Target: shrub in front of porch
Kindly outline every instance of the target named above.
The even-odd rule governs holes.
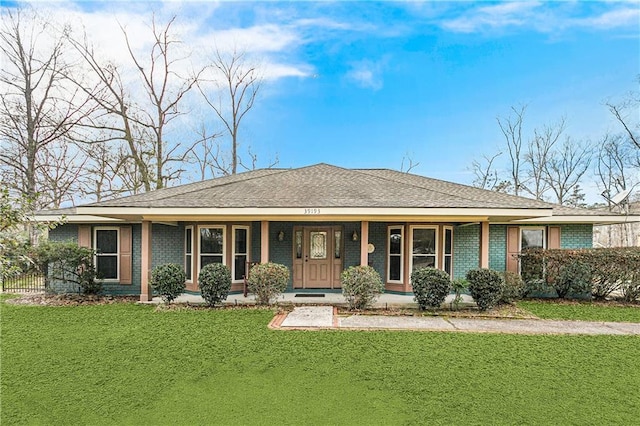
[[[451,290],[451,280],[449,275],[444,271],[433,268],[426,267],[415,270],[411,275],[411,282],[416,301],[422,311],[431,308],[435,309],[440,307]]]
[[[270,304],[272,300],[276,298],[279,294],[285,291],[290,275],[289,269],[285,265],[269,262],[268,263],[258,264],[252,267],[249,273],[248,282],[248,290],[256,295],[257,303],[263,305]]]
[[[185,285],[186,277],[185,272],[182,266],[177,264],[168,263],[168,264],[159,265],[152,270],[150,280],[150,284],[154,289],[162,298],[165,303],[169,303],[178,297],[185,289]]]
[[[503,280],[499,273],[493,270],[481,268],[468,271],[465,277],[469,283],[468,289],[470,293],[477,305],[480,311],[484,311],[497,305],[501,297],[503,289]]]
[[[213,263],[205,266],[201,269],[198,278],[198,283],[202,296],[210,307],[215,305],[227,299],[232,283],[230,269],[225,265],[218,263]]]
[[[370,307],[377,298],[385,290],[380,276],[376,270],[369,266],[352,266],[342,272],[341,277],[342,293],[346,300],[351,310],[356,309],[364,309]]]

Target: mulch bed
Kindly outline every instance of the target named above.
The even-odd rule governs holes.
[[[53,306],[68,306],[91,305],[105,305],[119,303],[133,303],[139,301],[139,296],[108,296],[86,295],[71,294],[57,295],[39,293],[37,294],[24,294],[17,298],[11,298],[4,301],[9,304],[20,305]]]

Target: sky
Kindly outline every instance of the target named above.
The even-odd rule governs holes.
[[[343,167],[400,169],[408,157],[415,164],[412,173],[468,184],[474,179],[469,167],[474,159],[497,152],[504,140],[495,118],[508,116],[512,106],[527,105],[525,132],[567,118],[567,135],[580,140],[597,141],[606,131],[619,131],[603,103],[622,100],[629,91],[637,90],[640,71],[640,2],[341,2],[176,2],[36,2],[32,4],[56,18],[82,22],[106,56],[124,54],[113,41],[120,23],[130,32],[137,47],[144,47],[152,12],[161,20],[176,15],[176,30],[196,62],[201,52],[210,52],[213,46],[238,45],[260,64],[265,80],[254,109],[248,114],[240,132],[241,150],[249,146],[258,156],[259,167],[277,155],[280,167],[296,167],[323,162]],[[194,113],[191,125],[200,119],[215,127],[215,118],[205,111]]]

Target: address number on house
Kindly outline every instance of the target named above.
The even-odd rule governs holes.
[[[304,210],[304,214],[307,215],[316,215],[321,213],[320,208],[305,208]]]

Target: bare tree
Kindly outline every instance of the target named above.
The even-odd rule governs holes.
[[[577,187],[581,179],[588,169],[592,158],[592,151],[589,144],[580,144],[567,137],[562,145],[548,160],[544,168],[544,179],[556,197],[555,201],[559,204],[565,204],[572,193]]]
[[[0,50],[3,65],[0,71],[0,138],[3,148],[0,152],[0,165],[5,176],[12,175],[14,188],[32,202],[34,208],[45,207],[49,201],[68,198],[68,194],[56,193],[63,188],[56,184],[55,188],[47,186],[54,183],[50,178],[39,179],[38,173],[42,170],[52,171],[45,162],[51,159],[56,154],[47,150],[56,143],[68,143],[77,139],[77,128],[92,111],[89,99],[83,92],[69,85],[68,77],[75,72],[73,65],[65,61],[65,28],[59,33],[31,10],[4,8],[2,14],[2,26],[0,30]],[[56,160],[67,158],[57,156]]]
[[[484,189],[500,192],[510,192],[512,185],[508,180],[503,180],[500,175],[494,164],[495,160],[503,153],[500,152],[490,157],[484,154],[481,161],[473,160],[471,167],[471,170],[475,177],[473,183],[474,186]]]
[[[36,175],[41,188],[47,188],[47,191],[41,194],[41,203],[56,209],[61,207],[63,203],[67,202],[74,204],[74,197],[82,191],[82,184],[87,172],[85,165],[88,160],[88,156],[79,149],[77,145],[68,141],[62,140],[51,145],[46,149],[38,153],[39,159],[38,161],[39,165]]]
[[[409,173],[416,167],[421,163],[417,162],[414,162],[413,158],[411,154],[407,152],[403,157],[401,163],[400,171],[402,172]],[[405,161],[406,163],[406,170],[405,167]]]
[[[204,84],[197,85],[205,100],[221,121],[230,139],[231,145],[231,163],[229,171],[221,170],[224,174],[236,174],[242,162],[238,153],[240,125],[248,112],[253,108],[255,101],[262,84],[262,80],[257,66],[249,64],[246,59],[245,52],[235,48],[229,53],[224,53],[217,47],[208,71],[214,72],[209,81],[215,81],[219,89],[216,95],[210,94]],[[251,162],[255,165],[255,157]]]
[[[505,118],[498,117],[497,121],[505,140],[510,162],[510,179],[513,185],[513,191],[515,195],[519,195],[524,186],[522,169],[524,157],[523,152],[523,135],[522,137],[524,115],[525,115],[527,105],[523,105],[518,108],[511,106],[512,114]]]
[[[540,130],[534,128],[534,137],[527,145],[527,152],[525,155],[526,172],[528,176],[528,185],[524,185],[523,189],[536,199],[540,200],[544,200],[546,192],[550,189],[550,184],[545,172],[548,163],[554,154],[553,150],[556,144],[565,130],[566,126],[565,120],[563,117],[556,125],[546,125]]]

